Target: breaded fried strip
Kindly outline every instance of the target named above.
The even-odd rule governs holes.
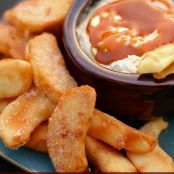
[[[31,63],[33,68],[34,74],[34,81],[36,86],[55,102],[58,102],[61,95],[68,90],[72,88],[77,86],[77,84],[74,79],[69,73],[67,69],[62,55],[58,47],[56,39],[52,34],[45,33],[38,36],[31,40],[27,48],[27,57]]]
[[[136,167],[137,168],[139,172],[174,172],[174,163],[171,157],[162,149],[161,149],[159,145],[157,145],[151,152],[144,154],[139,154],[128,152],[127,153],[127,154],[129,158]],[[166,128],[168,124],[161,118],[153,121],[149,122],[142,127],[141,130],[142,131],[147,134],[156,138],[160,135],[160,132]]]
[[[6,24],[0,24],[0,53],[6,56],[7,57],[11,57],[17,59],[24,59],[25,48],[27,43],[27,39],[13,26]]]
[[[41,32],[51,30],[55,28],[59,28],[62,27],[64,20],[68,10],[71,5],[73,0],[27,0],[23,2],[21,2],[11,9],[6,11],[5,15],[4,15],[6,20],[20,28],[24,29],[26,28],[31,32]]]
[[[158,139],[158,138],[163,130],[164,130],[168,127],[168,123],[165,121],[164,121],[163,117],[160,117],[155,119],[151,121],[150,121],[143,126],[141,127],[140,131],[144,133],[149,135],[150,136],[156,138],[154,139]]]
[[[33,88],[28,91],[19,97],[13,102],[6,107],[3,111],[0,117],[0,137],[5,145],[7,147],[11,149],[16,149],[23,145],[29,140],[30,136],[30,135],[37,126],[41,123],[49,118],[55,107],[55,104],[49,99],[44,95],[37,90],[37,89]]]
[[[8,98],[17,97],[30,88],[30,87],[32,83],[33,76],[32,69],[31,65],[27,62],[22,60],[6,59],[2,59],[4,60],[0,60],[0,99],[4,99]]]
[[[170,43],[162,46],[152,51],[148,52],[144,54],[144,57],[138,66],[138,73],[141,74],[158,73],[162,72],[164,70],[168,67],[173,63],[174,63],[174,44],[172,43]]]
[[[0,115],[2,112],[8,104],[9,104],[15,99],[2,99],[4,100],[0,100]]]
[[[72,89],[61,97],[59,102],[56,108],[49,121],[48,134],[48,151],[51,159],[57,172],[84,172],[87,168],[88,165],[85,152],[85,143],[87,132],[89,128],[90,124],[90,120],[92,116],[95,104],[96,96],[95,90],[88,86],[84,86]]]
[[[138,171],[136,169],[127,158],[122,155],[122,154],[115,150],[111,147],[106,144],[103,143],[98,140],[92,138],[88,136],[86,140],[86,151],[88,159],[95,165],[99,168],[101,172],[134,172]]]
[[[129,152],[127,152],[127,154],[129,158],[137,169],[138,169],[139,172],[174,172],[174,163],[171,157],[159,147],[159,145],[157,145],[157,147],[151,152],[144,154],[137,154]]]
[[[27,147],[40,152],[47,153],[48,153],[47,144],[47,139],[48,125],[48,121],[46,121],[42,123],[31,133],[30,139],[27,143],[26,145]]]
[[[135,129],[128,126],[121,122],[115,118],[109,115],[97,110],[95,110],[92,119],[90,128],[88,134],[89,135],[106,143],[109,144],[119,150],[124,149],[125,149],[132,152],[141,153],[145,153],[150,151],[155,147],[156,143],[155,139],[148,136]]]

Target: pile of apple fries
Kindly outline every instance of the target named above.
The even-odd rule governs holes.
[[[157,139],[161,131],[165,129],[168,125],[162,118],[149,122],[139,130],[130,127],[111,116],[96,109],[95,110],[96,93],[94,88],[87,86],[78,87],[77,83],[68,71],[62,54],[59,48],[56,38],[53,34],[56,27],[60,30],[72,0],[28,0],[20,3],[6,12],[4,16],[6,23],[0,24],[0,54],[1,54],[0,67],[0,138],[6,147],[15,150],[23,146],[26,146],[37,151],[48,153],[57,172],[83,172],[88,170],[88,160],[99,170],[103,172],[174,172],[174,163],[171,157],[164,152],[158,145]]]

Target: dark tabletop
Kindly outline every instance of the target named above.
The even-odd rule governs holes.
[[[6,161],[1,158],[0,159],[0,172],[23,172],[18,168]]]

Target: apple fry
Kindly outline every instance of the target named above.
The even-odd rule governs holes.
[[[21,94],[27,90],[31,86],[33,77],[31,65],[27,62],[22,60],[6,59],[2,60],[0,60],[0,99],[10,98],[19,96]]]
[[[151,152],[144,154],[139,154],[128,152],[127,153],[127,154],[129,158],[136,167],[137,168],[139,172],[174,172],[174,163],[172,159],[166,152],[162,150],[158,144]],[[144,125],[140,130],[147,134],[156,138],[158,138],[159,135],[161,131],[165,129],[167,127],[167,123],[161,118],[159,118]]]
[[[146,135],[135,129],[130,127],[119,121],[115,118],[109,115],[97,110],[95,110],[91,121],[91,125],[88,134],[89,135],[106,143],[109,144],[119,150],[124,149],[125,149],[132,152],[139,153],[145,153],[150,151],[155,147],[156,143],[155,139]]]
[[[0,24],[0,53],[4,55],[6,56],[4,57],[11,57],[17,59],[24,59],[25,54],[24,56],[25,48],[27,43],[27,39],[25,39],[23,35],[13,26],[6,24]]]
[[[101,172],[134,172],[138,171],[136,169],[127,158],[122,155],[122,154],[115,150],[111,147],[99,141],[88,136],[86,140],[86,151],[88,159],[95,165],[99,168]]]
[[[174,44],[166,44],[168,45],[164,45],[158,48],[153,51],[152,51],[145,53],[144,58],[140,63],[138,67],[138,73],[141,74],[155,73],[159,73],[166,69],[169,66],[173,63],[174,63]]]
[[[160,118],[156,118],[155,120],[150,121],[147,123],[142,127],[141,128],[140,130],[144,133],[149,135],[150,136],[156,138],[154,139],[158,139],[159,136],[161,132],[167,128],[168,127],[168,123],[165,121],[164,121],[163,117],[158,117]]]
[[[42,123],[31,133],[30,139],[27,143],[26,145],[27,147],[40,152],[47,153],[48,153],[47,146],[47,137],[48,127],[48,123],[47,121]]]
[[[37,90],[37,89],[33,88],[28,91],[19,97],[5,108],[2,113],[0,117],[0,137],[3,142],[4,142],[5,146],[11,149],[16,149],[23,145],[29,140],[30,136],[30,135],[37,126],[41,123],[49,118],[55,107],[55,104],[49,99],[44,95]]]
[[[62,27],[64,20],[68,10],[71,5],[73,0],[26,0],[28,1],[21,2],[11,9],[6,11],[5,15],[4,15],[6,20],[11,23],[15,25],[19,28],[23,29],[27,28],[30,32],[41,32],[51,30],[55,28],[59,28]]]
[[[83,87],[73,89],[68,92],[61,97],[59,102],[54,112],[49,121],[48,132],[48,151],[53,163],[55,168],[57,172],[84,172],[87,168],[88,165],[85,152],[85,143],[87,132],[89,128],[91,119],[94,109],[96,98],[96,94],[94,89],[90,87],[86,86],[81,86]]]
[[[171,157],[167,154],[157,145],[157,146],[152,152],[145,154],[137,154],[129,152],[127,152],[127,154],[129,158],[136,167],[137,168],[139,172],[174,172],[174,163]]]
[[[71,77],[67,69],[62,55],[59,49],[57,44],[56,39],[53,35],[46,33],[43,34],[38,36],[31,40],[27,48],[27,57],[31,63],[33,68],[34,74],[34,79],[35,85],[49,97],[54,101],[57,103],[58,102],[61,95],[68,90],[72,88],[77,86],[77,84],[74,79],[75,78]]]

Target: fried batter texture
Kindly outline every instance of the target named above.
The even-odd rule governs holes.
[[[71,5],[73,0],[26,0],[28,1],[21,2],[11,9],[7,10],[4,16],[6,20],[12,24],[16,25],[18,28],[23,29],[27,29],[31,32],[37,33],[55,29],[53,28],[58,28],[62,26],[68,10]]]
[[[17,149],[22,146],[26,144],[30,137],[30,135],[35,129],[41,123],[49,118],[55,107],[55,104],[49,99],[35,88],[32,88],[19,97],[5,108],[2,113],[0,117],[0,137],[3,142],[5,146],[11,149]]]
[[[86,158],[85,147],[85,143],[88,130],[90,126],[90,122],[93,112],[95,104],[96,98],[96,94],[94,89],[87,86],[83,86],[78,88],[74,88],[62,96],[54,112],[49,121],[48,132],[48,150],[50,157],[57,172],[83,172],[88,168],[88,163]]]
[[[27,44],[28,41],[27,36],[25,39],[24,34],[20,34],[22,33],[15,28],[15,27],[8,24],[2,24],[1,22],[0,27],[0,53],[6,57],[9,57],[17,59],[24,59],[25,53],[25,48]]]
[[[170,156],[158,145],[150,152],[145,154],[139,154],[135,153],[127,152],[127,154],[129,158],[137,169],[138,169],[139,172],[174,172],[174,162]],[[166,123],[162,118],[160,118],[149,122],[142,127],[141,130],[143,132],[149,135],[155,137],[153,138],[158,138],[162,130],[163,131],[168,125],[167,121]]]
[[[86,146],[87,156],[90,161],[97,167],[99,168],[101,172],[134,172],[138,171],[136,169],[130,161],[119,152],[108,145],[101,142],[100,141],[88,136],[86,140]]]
[[[45,153],[48,153],[47,146],[47,139],[48,125],[48,121],[46,121],[42,123],[31,133],[30,140],[27,142],[26,146],[29,148],[33,149],[33,150]]]
[[[30,88],[30,87],[32,83],[33,76],[32,69],[31,65],[27,62],[22,60],[6,59],[2,59],[4,60],[0,60],[0,99],[4,99],[8,98],[17,97]]]
[[[65,64],[64,59],[58,47],[56,39],[52,34],[45,33],[35,37],[35,38],[30,41],[28,46],[27,47],[27,51],[26,56],[27,58],[31,63],[33,69],[34,75],[34,81],[36,86],[44,93],[54,101],[57,103],[58,102],[61,95],[70,89],[77,86],[77,84],[73,77],[70,75],[67,69]]]
[[[142,153],[146,153],[150,151],[154,148],[156,144],[156,140],[153,138],[125,124],[121,122],[115,118],[98,110],[95,110],[91,121],[91,125],[88,134],[89,135],[94,138],[98,139],[114,147],[119,150],[124,149],[125,149],[132,152]]]

